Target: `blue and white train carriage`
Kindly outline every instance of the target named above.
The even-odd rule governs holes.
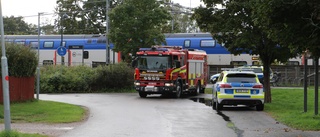
[[[109,44],[110,50],[106,50],[106,39],[105,35],[63,35],[63,45],[67,48],[67,53],[64,57],[63,61],[56,51],[56,50],[61,44],[61,35],[41,35],[39,40],[40,40],[39,54],[40,60],[38,61],[42,64],[59,64],[63,63],[70,65],[77,65],[82,64],[91,65],[97,62],[104,63],[107,59],[107,55],[109,55],[110,63],[116,63],[121,61],[121,55],[117,53],[112,50],[114,46],[112,43]],[[227,51],[227,49],[211,37],[210,33],[169,33],[165,34],[166,40],[166,45],[173,46],[181,46],[184,48],[189,48],[203,50],[207,52],[209,65],[258,65],[260,61],[258,56],[254,56],[247,54],[242,54],[236,56]],[[38,49],[38,35],[6,35],[4,39],[8,42],[12,42],[26,46],[29,46],[34,49]],[[301,58],[291,59],[296,65],[301,64]]]

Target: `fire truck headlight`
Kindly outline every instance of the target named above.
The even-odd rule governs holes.
[[[173,83],[165,83],[165,86],[170,87],[168,86],[173,86]]]
[[[144,77],[144,80],[148,80],[148,77]]]
[[[138,82],[133,83],[136,85],[134,86],[140,86],[140,83]]]
[[[156,80],[160,80],[160,77],[156,77]]]
[[[152,76],[152,80],[155,80],[157,78],[153,77]]]
[[[152,79],[149,75],[148,80],[152,80]]]

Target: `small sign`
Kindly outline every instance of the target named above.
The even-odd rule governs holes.
[[[61,47],[61,46],[57,48],[57,54],[61,56],[62,56],[66,55],[67,49],[65,47]]]

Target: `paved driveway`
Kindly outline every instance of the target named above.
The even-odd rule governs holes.
[[[316,132],[295,130],[288,127],[274,120],[264,112],[256,111],[251,108],[236,108],[230,107],[218,113],[211,108],[210,103],[210,99],[211,95],[202,94],[198,96],[193,96],[181,99],[176,99],[164,97],[157,95],[148,96],[148,98],[140,98],[137,93],[108,93],[104,94],[67,94],[51,95],[41,94],[39,99],[46,100],[50,100],[80,105],[88,107],[90,112],[89,119],[81,125],[60,136],[65,137],[152,137],[238,137],[268,137],[272,136],[277,137],[320,137],[320,133]]]

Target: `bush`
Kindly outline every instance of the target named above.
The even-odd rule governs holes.
[[[133,87],[133,76],[134,72],[132,68],[128,67],[127,64],[123,63],[118,63],[120,64],[116,64],[107,66],[100,66],[96,68],[95,75],[95,83],[91,83],[94,84],[91,86],[95,89],[103,90],[108,89],[127,88]]]
[[[75,92],[79,93],[86,92],[86,93],[91,92],[113,92],[114,90],[121,91],[121,89],[133,88],[133,69],[129,67],[123,63],[116,64],[107,66],[100,66],[93,68],[86,66],[74,66],[70,67],[64,66],[45,66],[41,68],[41,72],[40,85],[41,92],[52,93],[68,93]]]
[[[40,83],[40,90],[48,93],[77,92],[88,92],[92,91],[90,86],[93,79],[94,74],[94,70],[90,67],[86,66],[74,66],[70,67],[62,66],[45,66],[41,68]]]
[[[28,47],[23,46],[14,44],[6,44],[6,55],[8,63],[8,70],[9,76],[20,77],[31,77],[35,75],[35,73],[38,63],[37,53]],[[2,53],[2,48],[0,48],[0,52]],[[1,77],[1,72],[0,75]],[[1,63],[1,59],[0,61]]]

